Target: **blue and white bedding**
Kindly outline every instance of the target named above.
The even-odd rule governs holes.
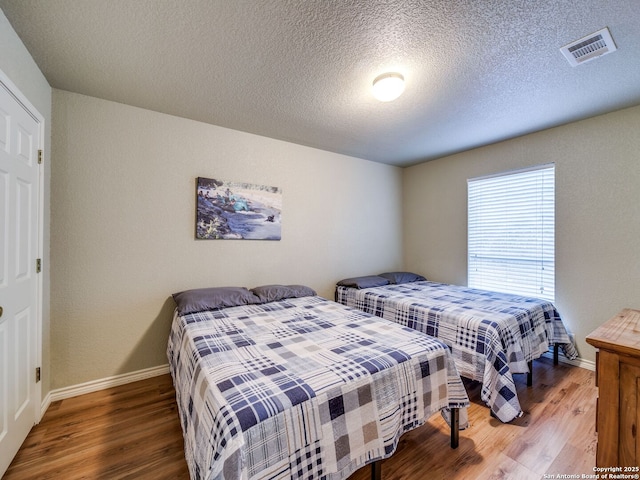
[[[548,350],[550,344],[559,343],[566,357],[573,360],[578,354],[558,313],[553,304],[544,300],[427,281],[409,282],[358,289],[338,285],[336,289],[336,300],[341,303],[378,316],[438,338],[450,347],[459,372],[462,376],[482,382],[482,398],[501,421],[508,422],[522,414],[512,373],[529,373],[528,362],[539,357]]]
[[[168,347],[168,355],[185,443],[185,454],[192,479],[343,479],[365,464],[390,456],[395,450],[401,434],[421,425],[435,412],[459,407],[465,415],[469,400],[448,348],[441,342],[413,330],[316,296],[306,296],[267,303],[246,305],[174,316]]]

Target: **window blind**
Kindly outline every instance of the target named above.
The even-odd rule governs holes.
[[[555,294],[555,166],[551,164],[493,176],[468,180],[468,283],[470,287],[536,297],[553,301]]]

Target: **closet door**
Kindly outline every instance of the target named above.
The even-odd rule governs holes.
[[[39,357],[39,285],[37,259],[39,248],[39,225],[40,167],[38,160],[41,138],[41,122],[25,108],[18,95],[11,91],[0,75],[0,477],[4,473],[33,425],[39,420],[40,392],[36,385],[36,364]]]

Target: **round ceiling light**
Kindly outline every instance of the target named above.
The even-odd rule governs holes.
[[[380,101],[386,102],[394,100],[402,94],[404,90],[404,77],[398,73],[385,73],[375,78],[373,82],[373,96]]]

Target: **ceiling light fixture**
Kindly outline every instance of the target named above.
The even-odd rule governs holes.
[[[375,78],[373,82],[373,94],[376,99],[383,102],[388,102],[396,99],[404,92],[404,77],[398,73],[385,73]]]

